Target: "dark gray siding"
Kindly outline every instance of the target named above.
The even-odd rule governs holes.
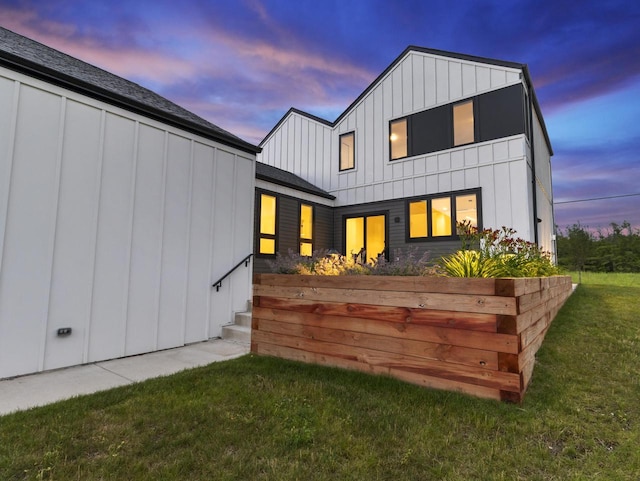
[[[314,225],[313,229],[314,237],[314,250],[329,249],[334,249],[332,232],[333,226],[333,208],[319,204],[264,190],[256,189],[255,200],[256,207],[254,221],[255,242],[254,247],[255,256],[254,263],[254,273],[267,273],[272,271],[267,261],[274,261],[276,256],[262,256],[258,254],[259,230],[259,217],[260,195],[263,193],[275,196],[277,201],[276,250],[285,256],[290,249],[294,252],[299,252],[299,221],[300,203],[314,206]]]
[[[417,242],[407,242],[406,223],[406,199],[394,200],[334,208],[334,243],[337,250],[344,254],[345,246],[344,222],[345,217],[374,215],[383,213],[387,215],[387,255],[391,261],[396,250],[400,249],[406,253],[409,248],[417,250],[417,257],[422,256],[425,252],[429,252],[429,259],[433,260],[459,249],[460,241],[456,239],[438,240],[429,240]]]

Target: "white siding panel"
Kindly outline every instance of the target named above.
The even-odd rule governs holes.
[[[532,223],[532,217],[529,199],[531,198],[527,173],[527,162],[523,159],[520,161],[509,163],[509,185],[511,200],[511,223],[505,225],[510,226],[517,231],[517,236],[524,239],[533,241],[533,234],[531,229]]]
[[[504,70],[493,68],[491,68],[491,74],[490,78],[491,88],[497,88],[502,86],[506,84],[507,80],[506,79],[506,73]]]
[[[440,192],[439,185],[438,176],[436,175],[430,175],[426,177],[426,182],[427,194],[432,194]]]
[[[103,160],[96,246],[91,329],[89,336],[87,361],[91,362],[118,357],[125,354],[126,307],[129,278],[129,258],[131,229],[130,218],[133,207],[132,184],[134,180],[136,132],[135,122],[113,114],[107,114],[105,119]]]
[[[414,55],[411,57],[412,65],[412,73],[413,77],[412,81],[413,101],[412,110],[415,111],[421,110],[425,108],[425,93],[424,70],[423,56]]]
[[[458,169],[463,168],[465,164],[464,159],[464,150],[456,150],[451,152],[451,168],[454,169]]]
[[[402,73],[402,65],[396,67],[393,71],[391,75],[392,97],[391,96],[392,104],[392,112],[393,117],[398,117],[404,115],[403,106],[403,95],[402,88],[403,90]]]
[[[214,149],[202,144],[196,144],[194,151],[190,222],[187,305],[185,320],[185,343],[206,339],[208,335],[208,315],[210,286],[213,281],[210,277],[210,260],[211,248],[210,237],[212,217],[213,195],[212,189],[214,160]],[[229,204],[231,197],[232,182],[223,177],[225,181],[220,183],[228,190],[228,195],[221,197]],[[229,262],[230,252],[220,251],[221,268]],[[232,223],[226,223],[227,231]],[[222,208],[222,213],[230,210]],[[216,188],[221,184],[216,183]],[[225,176],[222,171],[220,175]]]
[[[413,111],[413,82],[412,61],[413,55],[410,55],[408,59],[401,64],[402,76],[402,112],[407,113]]]
[[[462,93],[463,97],[467,97],[475,94],[478,90],[476,79],[476,71],[477,67],[467,64],[462,64]]]
[[[465,172],[462,170],[456,170],[451,172],[451,190],[460,190],[465,188]]]
[[[191,140],[175,135],[169,135],[168,144],[164,205],[161,275],[157,343],[158,350],[183,345],[184,341],[187,274],[187,265],[190,187],[192,144]]]
[[[477,168],[468,168],[464,170],[464,179],[465,177],[464,184],[466,189],[475,188],[480,187],[479,173]]]
[[[95,216],[101,164],[101,110],[68,100],[65,111],[66,118],[63,142],[58,207],[49,310],[44,363],[44,369],[53,369],[84,362],[84,347],[88,332],[91,308],[95,238]],[[69,337],[57,337],[56,332],[61,327],[71,327],[73,331]]]
[[[477,169],[479,178],[479,184],[482,188],[482,197],[483,209],[482,213],[483,219],[483,224],[485,228],[495,228],[501,226],[497,226],[496,215],[496,202],[497,202],[495,189],[496,181],[494,174],[493,166],[489,165],[483,165]],[[504,200],[500,200],[500,202],[504,202]]]
[[[52,240],[57,188],[57,156],[60,139],[60,120],[61,98],[24,85],[21,89],[17,116],[14,155],[5,235],[2,270],[0,281],[0,319],[2,323],[2,334],[0,338],[0,377],[37,371],[41,367],[42,343],[48,306]],[[33,141],[32,131],[40,132],[38,142]]]
[[[499,164],[495,164],[493,169],[495,182],[495,202],[496,222],[503,226],[513,227],[512,209],[511,207],[514,202],[511,191],[510,184],[510,169],[508,163],[503,163]],[[500,226],[492,226],[496,228]]]
[[[12,163],[16,122],[17,107],[19,87],[19,83],[0,77],[0,105],[4,106],[0,111],[0,274],[2,270],[2,259],[8,208],[8,204],[10,188]]]
[[[425,104],[425,108],[435,105],[437,101],[437,89],[436,66],[436,60],[432,57],[424,57],[424,74]]]
[[[125,354],[132,355],[151,351],[156,349],[158,321],[158,307],[160,284],[162,242],[164,167],[166,159],[165,146],[165,132],[146,125],[140,125],[139,132],[136,169],[136,179],[131,250],[131,259]]]
[[[476,67],[477,91],[482,92],[491,89],[491,72],[490,68],[486,67]]]
[[[509,149],[508,142],[503,141],[493,143],[493,161],[498,162],[506,160],[509,158]]]
[[[471,148],[464,149],[464,162],[466,167],[478,165],[478,149],[475,147],[473,147]]]
[[[446,60],[436,59],[436,91],[437,95],[436,99],[437,103],[443,103],[448,102],[450,98],[449,93],[449,70],[448,66],[449,62]]]
[[[459,62],[449,61],[449,99],[452,100],[458,99],[462,97],[463,90],[462,85],[462,67]]]

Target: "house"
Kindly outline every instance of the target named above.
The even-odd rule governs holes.
[[[244,310],[251,295],[251,271],[240,262],[252,253],[252,233],[255,156],[259,149],[149,90],[0,27],[0,378],[159,350],[220,336],[221,326],[232,322],[232,312]],[[239,263],[238,267],[215,290],[212,285]]]
[[[269,272],[268,260],[290,249],[305,255],[319,249],[332,249],[369,260],[412,246],[435,257],[459,248],[456,224],[463,220],[479,228],[513,227],[519,236],[554,254],[554,222],[550,160],[553,152],[527,67],[523,64],[410,46],[333,122],[291,108],[263,140],[257,158],[255,241],[255,271]]]

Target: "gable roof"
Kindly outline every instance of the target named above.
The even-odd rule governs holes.
[[[173,126],[252,154],[260,152],[260,148],[211,123],[148,89],[94,66],[4,28],[0,26],[0,66],[25,74],[144,116]]]
[[[296,190],[312,194],[329,199],[334,200],[336,197],[310,183],[298,176],[289,172],[261,162],[256,162],[256,179],[262,180],[276,184],[292,188]]]
[[[535,111],[540,121],[545,140],[551,154],[553,156],[553,151],[545,124],[530,76],[528,68],[526,64],[470,55],[447,51],[416,46],[408,46],[376,79],[372,81],[366,89],[332,122],[294,108],[290,108],[289,110],[262,140],[259,145],[262,146],[265,141],[273,134],[291,113],[296,113],[326,125],[333,128],[392,70],[403,60],[405,56],[411,52],[417,52],[445,57],[521,70],[530,92]]]

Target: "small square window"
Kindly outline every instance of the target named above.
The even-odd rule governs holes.
[[[351,132],[349,133],[340,135],[339,140],[340,147],[339,154],[339,170],[342,171],[352,169],[355,167],[355,132]]]

